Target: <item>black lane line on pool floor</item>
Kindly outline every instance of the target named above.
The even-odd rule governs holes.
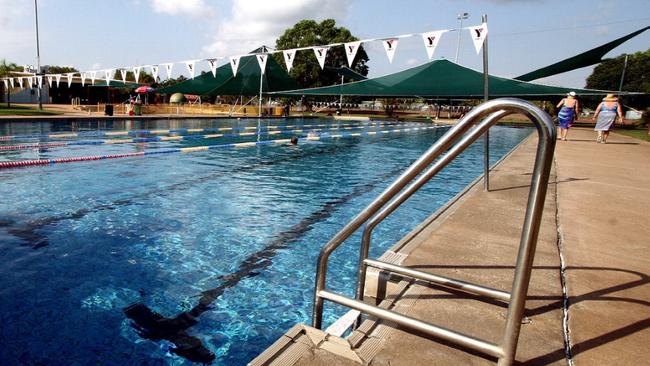
[[[35,249],[46,247],[49,243],[47,235],[39,234],[39,230],[66,220],[78,220],[89,214],[106,210],[114,210],[122,206],[128,206],[154,195],[165,196],[175,192],[189,188],[193,185],[209,181],[221,176],[253,171],[260,168],[275,165],[279,165],[288,162],[322,154],[335,154],[348,147],[356,145],[352,140],[346,140],[343,145],[323,145],[325,148],[294,155],[287,154],[271,159],[260,160],[254,163],[243,165],[233,170],[220,171],[196,178],[189,179],[182,182],[175,183],[163,189],[158,188],[155,190],[136,195],[130,198],[120,199],[107,203],[99,204],[90,208],[82,208],[68,214],[46,217],[21,224],[8,217],[0,218],[0,228],[6,228],[9,234],[19,238],[26,242],[25,246],[29,246]]]
[[[222,283],[215,288],[201,292],[198,304],[190,310],[182,313],[173,318],[167,318],[157,313],[141,302],[130,305],[124,309],[125,315],[132,320],[132,325],[141,337],[155,341],[166,340],[176,345],[170,351],[194,362],[208,363],[215,359],[215,355],[203,345],[199,338],[188,334],[187,330],[198,323],[198,317],[203,313],[211,309],[211,304],[221,296],[226,290],[235,286],[244,279],[260,275],[258,271],[264,269],[273,263],[272,259],[279,251],[298,241],[306,234],[313,229],[314,224],[321,222],[329,217],[339,208],[354,198],[371,191],[380,184],[404,171],[407,167],[399,167],[369,183],[355,187],[350,193],[326,203],[319,209],[290,228],[280,233],[263,249],[248,256],[239,266],[238,270],[229,274],[220,276],[216,279]]]

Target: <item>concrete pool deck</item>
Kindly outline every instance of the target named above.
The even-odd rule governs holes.
[[[571,345],[570,354],[575,365],[635,365],[644,363],[650,338],[650,219],[650,143],[613,133],[607,144],[596,144],[593,130],[576,128],[570,130],[569,141],[557,141],[554,164],[548,190],[517,354],[517,363],[527,365],[567,365],[567,352],[565,345],[563,278],[568,296],[568,338]],[[481,180],[437,218],[426,223],[386,253],[381,259],[426,271],[509,291],[529,186],[537,137],[531,136],[491,172],[491,192],[484,192]],[[423,336],[414,335],[388,323],[377,322],[371,318],[347,338],[343,339],[303,325],[296,325],[265,352],[252,361],[250,365],[495,365],[494,359]],[[407,315],[499,344],[508,305],[421,283],[393,277],[386,283],[369,273],[367,300],[380,292],[383,306]]]

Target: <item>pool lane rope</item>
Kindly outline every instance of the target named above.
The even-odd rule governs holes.
[[[180,153],[188,153],[213,150],[233,148],[243,148],[256,146],[286,144],[290,144],[290,139],[276,139],[270,140],[235,143],[181,148],[152,150],[128,153],[85,156],[77,157],[68,157],[49,159],[26,160],[18,161],[0,162],[0,169],[45,165],[79,162],[97,160],[126,158],[140,156],[147,156],[152,157],[169,154]],[[346,138],[388,134],[415,131],[421,131],[439,128],[441,126],[424,126],[420,127],[415,127],[389,130],[369,131],[350,133],[346,132],[334,135],[324,134],[317,136],[310,136],[299,138],[299,141],[322,141],[339,138]]]
[[[197,134],[172,136],[141,137],[130,139],[119,139],[97,140],[75,141],[52,143],[40,143],[12,145],[0,145],[0,151],[8,151],[38,149],[45,149],[70,146],[99,145],[125,144],[128,143],[140,143],[178,141],[216,138],[225,137],[239,137],[254,136],[258,133],[251,131],[249,132],[212,134],[202,135]],[[388,125],[394,125],[392,123],[363,126],[364,125],[341,125],[331,128],[325,128],[307,129],[311,131],[365,129],[382,127]],[[304,128],[289,130],[278,130],[264,131],[264,133],[271,135],[277,134],[298,133],[305,132]],[[421,123],[409,123],[403,125],[407,126],[422,125]]]
[[[208,132],[258,130],[258,126],[244,126],[242,127],[224,127],[202,128],[187,128],[169,129],[147,130],[99,131],[77,132],[48,134],[16,135],[0,136],[0,141],[22,140],[33,139],[56,139],[86,137],[119,136],[153,135],[174,134],[186,134]],[[357,126],[395,124],[399,122],[365,122],[355,123],[350,122],[342,123],[315,124],[299,125],[278,125],[260,126],[260,130],[273,129],[304,128],[334,126],[332,125],[343,126]]]

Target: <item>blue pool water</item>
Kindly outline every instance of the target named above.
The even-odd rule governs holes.
[[[215,353],[215,365],[244,365],[296,323],[310,322],[316,259],[321,247],[443,133],[444,129],[307,142],[302,140],[297,146],[267,146],[74,163],[0,170],[0,314],[0,364],[101,365],[189,365],[204,352]],[[482,170],[482,145],[477,143],[376,229],[370,257],[377,257],[479,175]],[[332,123],[311,120],[220,120],[216,121],[178,120],[131,122],[44,123],[0,125],[0,135],[45,134],[73,130],[149,129]],[[142,144],[72,146],[45,150],[1,151],[0,160],[44,159],[283,138],[263,134],[257,136]],[[359,239],[358,232],[331,258],[328,287],[343,294],[353,294]],[[491,134],[491,161],[496,161],[525,137],[532,130],[496,127]],[[330,323],[345,310],[326,305],[325,323]],[[175,343],[192,344],[195,356],[179,355]],[[5,141],[0,144],[32,143],[36,141]]]

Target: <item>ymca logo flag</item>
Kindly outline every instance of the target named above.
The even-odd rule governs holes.
[[[50,75],[45,76],[47,77],[47,81],[50,88],[52,88],[53,81],[53,77],[54,76]]]
[[[482,25],[468,28],[470,29],[472,39],[477,53],[479,53],[485,40],[487,36],[488,32],[487,24],[483,23]]]
[[[162,65],[166,66],[165,67],[166,75],[167,75],[167,79],[170,79],[172,75],[173,63],[166,63]]]
[[[396,38],[389,38],[391,39],[386,39],[381,42],[383,43],[388,59],[389,59],[389,63],[393,63],[392,62],[395,52],[399,40]]]
[[[3,81],[5,89],[8,89],[9,87],[9,83],[7,79],[3,79]]]
[[[290,50],[287,50],[283,51],[284,60],[287,67],[287,71],[290,72],[292,67],[296,52],[295,48]]]
[[[217,59],[210,59],[206,60],[208,61],[210,69],[213,75],[213,77],[216,77],[217,63]]]
[[[39,75],[36,78],[37,82],[37,85],[39,89],[42,88],[43,84],[43,76]]]
[[[72,87],[71,86],[74,73],[67,73],[66,76],[67,78],[68,88]]]
[[[236,57],[230,57],[230,64],[232,69],[233,75],[234,78],[236,76],[239,65],[240,57],[238,56],[234,56]]]
[[[60,86],[60,82],[62,75],[60,74],[56,74],[55,76],[57,88]]]
[[[321,69],[324,69],[324,65],[326,56],[328,49],[327,47],[314,47],[313,49],[320,66],[321,66]]]
[[[23,78],[17,78],[19,85],[19,86],[22,90],[23,86]]]
[[[257,54],[256,57],[261,70],[262,75],[263,74],[265,73],[265,69],[268,58],[268,54]]]
[[[11,86],[11,88],[14,88],[15,87],[14,80],[15,79],[11,78],[10,77],[9,82]]]
[[[437,46],[442,34],[446,31],[442,30],[440,31],[435,31],[424,33],[423,32],[422,36],[427,54],[429,59],[431,59]]]
[[[90,76],[92,85],[96,84],[95,83],[95,80],[97,75],[97,71],[90,71]]]
[[[150,65],[149,67],[151,71],[152,75],[154,79],[154,81],[158,81],[159,67],[158,65]]]
[[[31,89],[33,86],[34,80],[33,82],[33,77],[28,77],[27,80],[28,83],[27,84]]]
[[[344,43],[344,46],[346,54],[349,67],[352,68],[352,65],[361,43],[360,41],[354,41],[356,42],[352,42]]]
[[[122,78],[123,83],[126,83],[127,73],[128,71],[125,69],[120,69],[120,73]]]
[[[82,73],[80,74],[81,78],[81,84],[83,88],[85,85],[85,81],[87,76],[86,73]]]
[[[195,76],[195,61],[193,60],[191,61],[185,61],[186,67],[191,78],[192,80]]]
[[[133,67],[133,71],[135,79],[136,84],[137,83],[139,82],[139,78],[140,72],[142,68],[141,66],[136,66],[138,67]]]

